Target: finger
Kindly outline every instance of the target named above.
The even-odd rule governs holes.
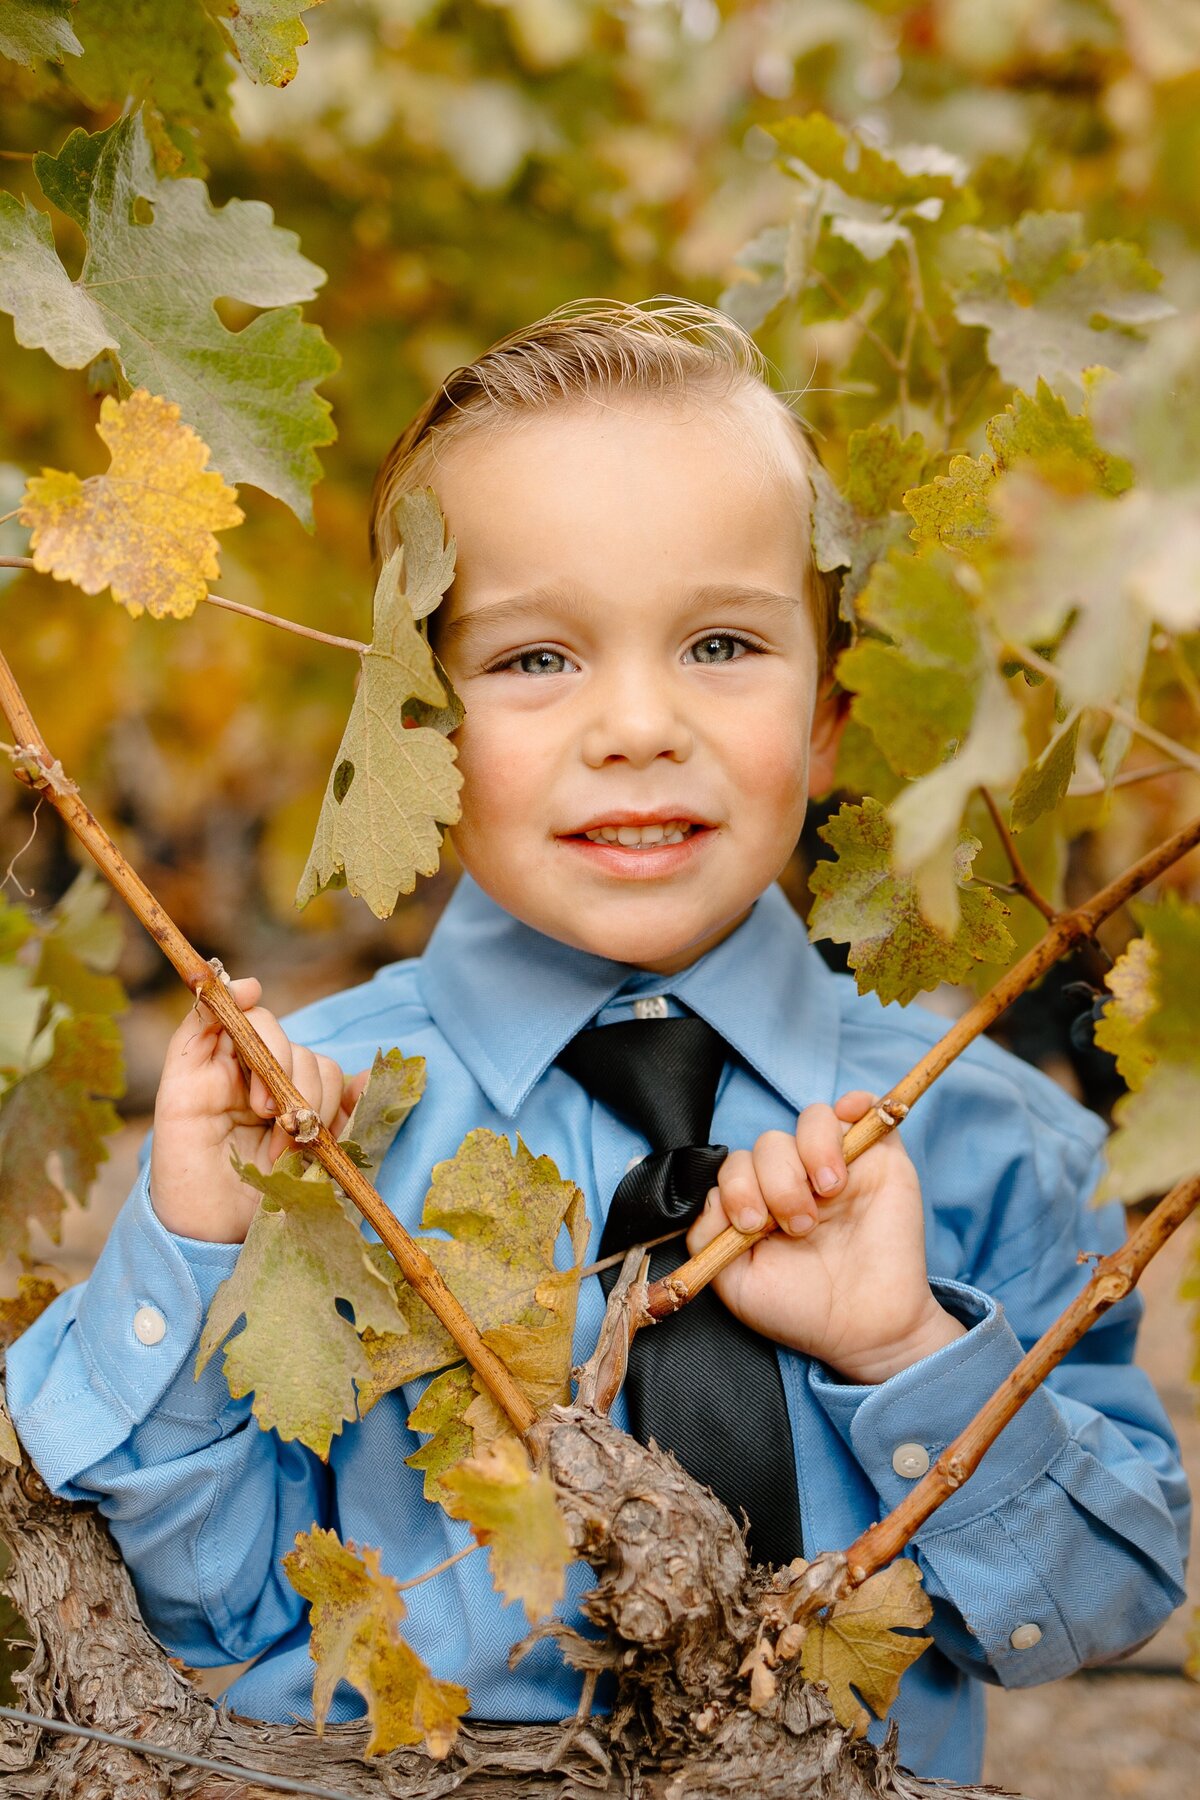
[[[686,1240],[689,1255],[695,1256],[731,1224],[722,1203],[719,1188],[714,1187],[709,1190],[704,1207],[689,1229]]]
[[[740,1149],[732,1152],[721,1166],[717,1177],[721,1203],[729,1220],[745,1233],[760,1230],[768,1222],[768,1211],[760,1189],[751,1151]]]
[[[247,1020],[287,1077],[294,1082],[293,1058],[295,1049],[276,1017],[265,1008],[257,1007],[247,1013]],[[252,1073],[249,1082],[249,1105],[261,1118],[273,1117],[278,1109],[265,1083],[257,1073]]]
[[[864,1090],[853,1090],[840,1098],[833,1109],[839,1119],[846,1123],[854,1123],[866,1115],[878,1102],[878,1096]]]
[[[789,1235],[800,1236],[811,1230],[817,1219],[817,1210],[794,1135],[781,1131],[770,1131],[759,1136],[752,1153],[755,1173],[763,1200],[774,1219]]]
[[[847,1171],[842,1149],[843,1129],[834,1108],[824,1104],[814,1104],[804,1109],[798,1118],[795,1137],[798,1153],[813,1191],[823,1199],[830,1199],[840,1192],[845,1182]]]
[[[344,1078],[340,1106],[334,1122],[330,1127],[336,1135],[341,1133],[349,1122],[358,1101],[366,1087],[372,1071],[368,1067],[349,1078]]]
[[[188,1013],[172,1039],[168,1054],[186,1056],[192,1068],[222,1052],[231,1052],[232,1044],[220,1021],[203,1001],[199,1000]],[[247,1011],[256,1005],[262,993],[261,983],[255,978],[247,977],[228,983],[229,993],[241,1009]]]

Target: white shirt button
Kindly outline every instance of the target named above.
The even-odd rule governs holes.
[[[663,995],[635,999],[633,1004],[634,1016],[638,1019],[664,1018],[668,1016],[667,1000]]]
[[[149,1346],[158,1345],[166,1335],[167,1325],[162,1313],[156,1308],[151,1306],[141,1306],[135,1313],[133,1320],[133,1329],[135,1337],[143,1344]]]
[[[645,1154],[638,1154],[631,1157],[625,1166],[624,1172],[628,1173],[641,1164],[645,1159]]]
[[[897,1446],[892,1455],[892,1465],[895,1472],[906,1479],[916,1479],[925,1474],[930,1466],[930,1457],[926,1447],[914,1442],[907,1442]]]
[[[1009,1639],[1011,1647],[1018,1651],[1033,1648],[1041,1641],[1043,1634],[1041,1629],[1036,1623],[1029,1622],[1018,1625],[1012,1632]]]

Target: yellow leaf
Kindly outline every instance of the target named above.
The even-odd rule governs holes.
[[[1106,1005],[1094,1029],[1095,1043],[1116,1058],[1118,1072],[1132,1089],[1143,1086],[1157,1059],[1141,1028],[1157,1006],[1155,946],[1149,937],[1143,936],[1133,939],[1104,978],[1113,997]]]
[[[861,1737],[870,1721],[853,1688],[879,1718],[884,1717],[895,1700],[901,1677],[933,1639],[898,1635],[896,1627],[921,1627],[932,1617],[932,1606],[920,1585],[921,1575],[915,1562],[901,1558],[866,1581],[810,1626],[801,1651],[801,1668],[805,1679],[827,1683],[830,1702],[839,1721]]]
[[[460,1718],[469,1704],[468,1692],[457,1684],[438,1681],[398,1632],[407,1611],[397,1582],[380,1569],[380,1551],[341,1543],[335,1531],[316,1528],[296,1536],[296,1548],[281,1559],[290,1582],[311,1607],[310,1654],[317,1666],[313,1690],[314,1724],[322,1735],[336,1683],[345,1678],[365,1697],[372,1734],[365,1754],[385,1754],[400,1745],[424,1744],[431,1757],[443,1758],[452,1746]]]
[[[511,1437],[503,1438],[477,1458],[464,1462],[444,1476],[445,1508],[451,1517],[468,1520],[479,1544],[490,1547],[490,1564],[494,1588],[508,1601],[520,1599],[531,1623],[551,1613],[563,1596],[565,1565],[573,1556],[564,1521],[559,1511],[552,1482],[545,1468],[534,1472],[522,1447]]]
[[[0,1296],[0,1345],[9,1346],[32,1324],[46,1307],[56,1298],[59,1291],[57,1284],[52,1280],[23,1273],[19,1276],[17,1296]]]
[[[20,1445],[10,1418],[4,1398],[0,1394],[0,1459],[19,1467],[22,1460]]]
[[[220,474],[206,469],[210,450],[192,429],[180,423],[180,407],[139,387],[124,403],[109,396],[102,402],[98,433],[112,454],[108,472],[81,481],[76,475],[48,469],[29,480],[20,512],[21,522],[32,529],[31,552],[36,568],[94,595],[111,586],[114,598],[137,617],[146,609],[155,617],[187,617],[205,596],[207,582],[219,573],[215,532],[241,523],[244,515]]]

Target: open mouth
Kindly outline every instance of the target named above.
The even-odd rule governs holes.
[[[682,843],[691,835],[706,828],[686,820],[672,820],[661,823],[645,825],[604,825],[575,835],[592,843],[612,845],[633,850],[646,850]]]

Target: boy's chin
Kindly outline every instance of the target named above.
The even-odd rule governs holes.
[[[545,934],[595,956],[665,975],[683,970],[725,938],[741,923],[751,909],[747,908],[729,921],[717,921],[710,918],[686,920],[677,917],[658,920],[626,920],[574,916],[569,920],[546,922],[529,921]]]

